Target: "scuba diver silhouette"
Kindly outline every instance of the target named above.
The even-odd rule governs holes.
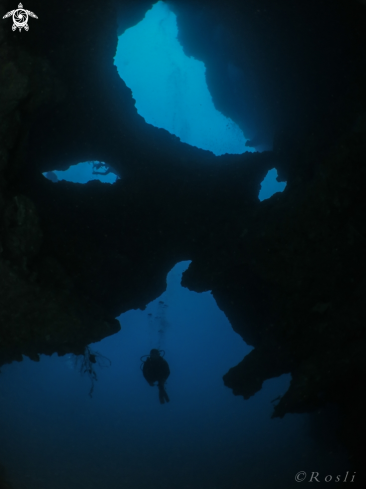
[[[150,386],[155,386],[154,382],[158,382],[159,396],[160,403],[163,404],[170,401],[165,389],[164,385],[166,381],[170,374],[169,366],[167,362],[160,354],[161,350],[164,354],[163,350],[153,349],[150,351],[150,355],[145,355],[141,357],[142,365],[142,371],[145,379],[146,379]],[[146,356],[147,360],[143,360]]]

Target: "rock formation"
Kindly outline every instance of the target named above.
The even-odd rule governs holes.
[[[207,81],[217,108],[241,125],[246,135],[268,149],[274,140],[273,150],[260,153],[214,157],[211,153],[187,146],[163,130],[146,125],[136,111],[132,94],[119,77],[113,62],[119,32],[140,21],[152,3],[144,0],[81,0],[49,1],[46,8],[40,1],[34,1],[31,8],[39,17],[26,32],[12,31],[10,21],[0,22],[0,363],[11,362],[26,355],[37,361],[40,353],[81,353],[86,345],[118,331],[117,315],[132,308],[143,308],[164,291],[166,274],[178,260],[193,260],[183,279],[183,285],[198,292],[210,290],[235,329],[254,350],[224,376],[224,383],[246,399],[259,391],[264,380],[286,373],[292,373],[291,387],[274,409],[274,416],[309,411],[330,402],[340,405],[343,415],[342,441],[346,444],[355,470],[364,466],[365,408],[365,260],[366,60],[366,9],[362,1],[327,0],[302,3],[285,0],[170,1],[171,8],[177,13],[180,39],[187,54],[200,58],[207,66]],[[48,181],[40,174],[88,160],[103,160],[117,169],[123,177],[111,187],[94,181],[84,185]],[[275,166],[281,180],[287,180],[286,191],[260,203],[257,197],[261,180]],[[10,0],[0,3],[4,13],[15,7]]]

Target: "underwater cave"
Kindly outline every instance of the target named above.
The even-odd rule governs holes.
[[[249,487],[280,487],[289,472],[296,474],[300,459],[302,470],[311,470],[312,463],[327,471],[348,469],[345,452],[336,441],[318,445],[312,435],[309,415],[288,415],[281,420],[271,420],[273,406],[289,387],[289,375],[266,381],[260,393],[247,401],[233,395],[222,382],[222,375],[252,350],[232,329],[224,313],[219,310],[210,292],[199,294],[180,287],[181,275],[190,262],[180,262],[168,274],[166,291],[142,311],[129,311],[119,317],[122,331],[89,347],[111,360],[111,365],[95,366],[97,377],[90,400],[91,381],[88,375],[82,375],[75,355],[41,357],[39,364],[27,359],[16,365],[7,365],[2,370],[3,412],[13,413],[0,423],[4,442],[0,455],[16,487],[81,487],[106,485],[110,488],[127,487],[240,487],[244,478]],[[140,370],[140,357],[153,348],[163,349],[171,370],[166,386],[171,402],[165,405],[159,404],[157,388],[148,386]],[[22,467],[28,478],[18,469],[19,444],[14,440],[21,440]],[[263,459],[271,475],[262,470]],[[13,443],[16,450],[8,450]],[[324,424],[325,415],[322,411],[321,416]]]
[[[1,404],[0,489],[122,488],[213,489],[288,489],[303,481],[333,486],[341,482],[364,487],[364,385],[365,203],[363,188],[366,147],[365,51],[366,7],[361,0],[310,0],[306,6],[287,0],[184,1],[80,0],[44,5],[34,0],[30,13],[5,1],[0,28],[0,377]],[[28,16],[29,29],[19,28],[17,15]]]
[[[146,122],[156,127],[165,129],[185,143],[210,151],[216,155],[229,154],[241,154],[247,151],[254,151],[236,123],[221,114],[215,108],[205,80],[205,67],[203,63],[186,56],[177,38],[178,33],[176,16],[165,2],[158,1],[146,14],[142,21],[119,36],[114,62],[120,76],[131,90],[139,113]],[[116,171],[103,162],[86,162],[75,165],[64,171],[45,172],[44,175],[54,181],[54,174],[58,179],[79,183],[97,179],[104,183],[114,183]],[[270,170],[261,184],[260,201],[284,189],[285,183],[276,182],[275,170]],[[232,83],[239,83],[243,77],[242,71],[229,63],[228,68],[229,77]],[[103,171],[98,171],[98,165],[103,165]]]

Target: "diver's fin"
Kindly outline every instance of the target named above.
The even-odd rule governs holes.
[[[164,385],[165,384],[160,384],[158,385],[159,391],[159,399],[161,404],[163,404],[166,402],[164,401],[169,402],[170,400],[165,390]]]

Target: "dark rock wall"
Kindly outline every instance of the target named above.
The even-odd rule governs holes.
[[[238,2],[172,1],[185,51],[206,62],[208,82],[217,108],[235,120],[258,146],[271,146],[274,137],[274,151],[216,158],[209,152],[191,148],[164,131],[146,125],[136,111],[131,94],[113,65],[118,33],[142,19],[151,2],[85,0],[44,3],[37,0],[30,7],[40,18],[30,20],[29,32],[12,32],[10,18],[0,24],[0,362],[19,360],[24,353],[37,361],[39,353],[81,353],[86,344],[118,331],[114,316],[132,308],[142,308],[164,291],[167,271],[179,260],[192,259],[182,284],[196,291],[210,290],[236,331],[256,349],[225,375],[224,382],[245,399],[256,393],[266,379],[291,371],[293,379],[289,390],[276,406],[274,416],[307,411],[331,402],[339,404],[343,417],[342,440],[347,444],[355,467],[361,467],[364,459],[365,363],[365,194],[366,124],[365,75],[366,9],[362,2],[269,0]],[[84,186],[62,182],[54,184],[40,176],[43,171],[58,169],[89,159],[105,161],[119,170],[123,179],[111,187],[93,181]],[[288,184],[285,191],[260,204],[257,197],[261,180],[274,165]],[[0,4],[4,13],[14,7],[6,0]]]
[[[364,13],[361,6],[352,1],[314,0],[299,2],[264,0],[233,1],[229,3],[204,0],[200,2],[172,0],[168,3],[178,15],[179,37],[187,54],[204,60],[207,68],[207,81],[217,108],[238,122],[246,135],[260,145],[272,145],[273,135],[282,130],[291,131],[295,134],[313,127],[315,119],[323,125],[323,138],[339,132],[340,119],[345,114],[335,101],[344,98],[353,80],[359,76],[363,57],[364,27]]]

